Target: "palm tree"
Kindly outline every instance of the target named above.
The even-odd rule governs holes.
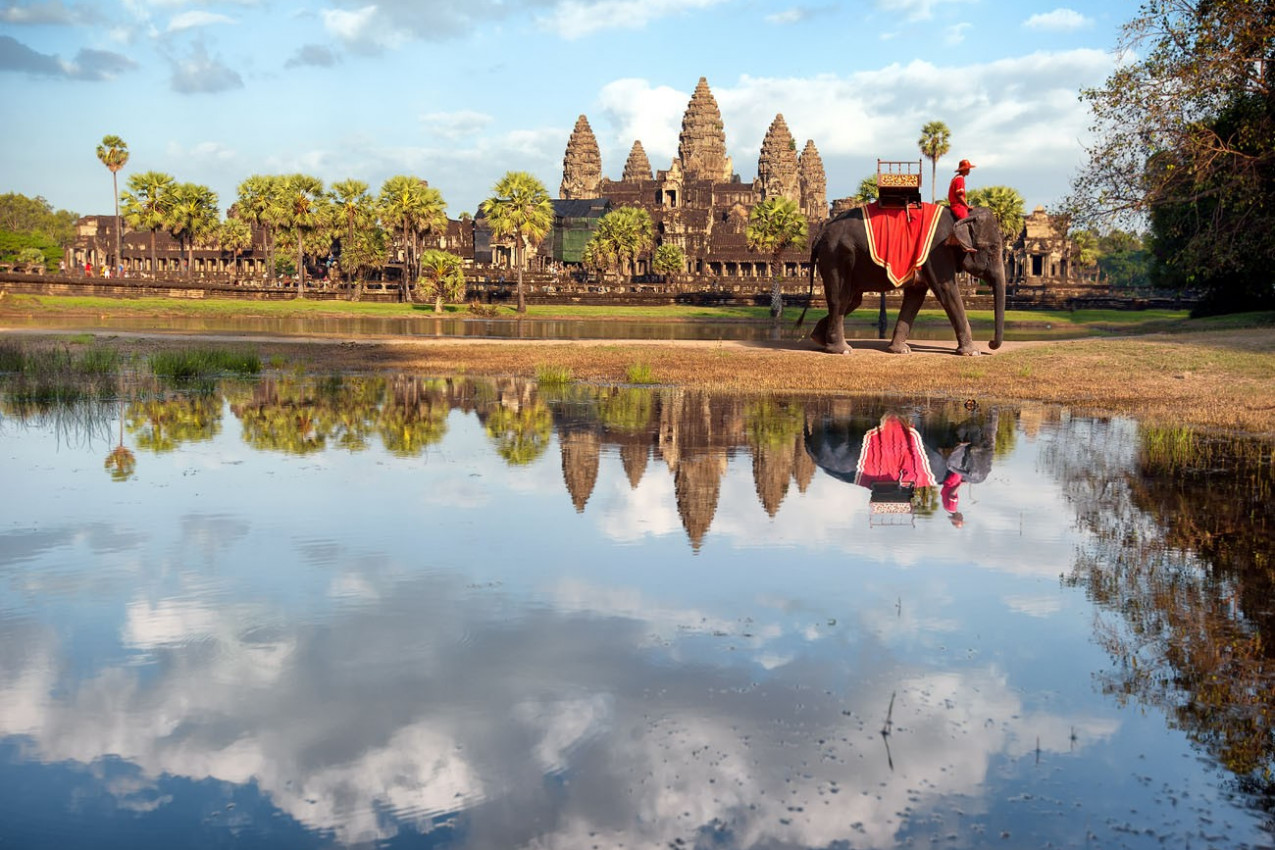
[[[115,256],[110,268],[115,268],[120,260],[120,210],[117,174],[128,161],[129,155],[126,144],[123,139],[115,135],[107,135],[102,139],[102,143],[97,147],[96,152],[98,158],[108,169],[112,173],[115,217]]]
[[[372,209],[372,199],[368,192],[368,184],[355,179],[348,179],[332,184],[332,199],[340,214],[339,218],[345,224],[345,238],[353,240],[356,226],[365,224],[370,220]]]
[[[998,222],[1006,248],[1016,239],[1023,227],[1025,219],[1024,199],[1014,188],[1006,186],[991,186],[972,190],[967,193],[967,202],[971,207],[978,206],[989,208]]]
[[[944,122],[935,120],[924,125],[918,143],[921,153],[932,162],[932,202],[936,201],[937,196],[936,169],[938,160],[950,151],[950,130]]]
[[[665,243],[658,246],[655,250],[652,261],[652,269],[657,273],[665,276],[678,274],[684,272],[686,267],[685,255],[680,246],[670,243]]]
[[[187,279],[193,275],[193,251],[196,244],[203,241],[219,224],[218,199],[216,193],[206,186],[192,183],[181,183],[172,188],[172,204],[165,218],[166,229],[187,249]]]
[[[508,172],[493,186],[493,196],[483,201],[479,207],[487,218],[493,234],[498,237],[512,236],[514,240],[514,257],[518,275],[517,289],[518,297],[517,312],[526,313],[523,267],[526,250],[544,238],[553,224],[553,208],[543,183],[527,172]]]
[[[169,174],[153,171],[130,175],[128,182],[129,191],[123,194],[125,221],[130,227],[149,230],[151,234],[150,245],[151,273],[154,277],[157,272],[156,245],[155,233],[165,225],[165,218],[171,206],[174,178]]]
[[[748,250],[769,253],[772,279],[771,317],[777,320],[782,314],[782,294],[780,286],[780,258],[785,249],[804,247],[808,234],[808,222],[795,202],[781,195],[758,203],[751,211],[746,231]]]
[[[241,254],[252,246],[253,240],[252,228],[249,222],[237,216],[228,216],[221,225],[218,232],[218,240],[221,246],[228,249],[232,252],[232,269],[237,273],[238,260]]]
[[[421,235],[443,231],[447,225],[446,204],[438,190],[431,188],[425,180],[407,175],[399,175],[390,178],[383,184],[379,199],[380,214],[383,222],[388,228],[396,228],[401,235],[403,264],[400,301],[407,300],[408,288],[419,275],[418,258],[419,244]]]
[[[282,197],[286,211],[286,223],[296,236],[297,252],[297,294],[299,298],[304,297],[305,274],[304,254],[304,241],[306,236],[318,230],[324,224],[326,196],[322,181],[309,175],[293,174],[282,179]]]
[[[238,200],[235,206],[239,215],[263,231],[267,258],[268,274],[275,275],[275,231],[286,219],[287,209],[283,199],[282,184],[283,178],[275,175],[252,175],[238,185]]]
[[[433,297],[435,301],[434,311],[440,314],[443,310],[444,300],[457,301],[464,297],[466,284],[462,258],[449,252],[438,249],[430,249],[423,252],[420,259],[421,272],[420,285],[425,297]]]
[[[863,204],[868,204],[877,200],[879,195],[878,182],[878,178],[876,174],[872,174],[862,179],[853,198]]]
[[[636,273],[636,261],[638,256],[650,250],[654,243],[653,224],[648,211],[637,207],[619,207],[603,216],[592,239],[597,241],[598,248],[605,257],[614,258],[619,264],[626,264],[631,275]]]

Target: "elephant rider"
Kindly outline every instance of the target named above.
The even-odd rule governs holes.
[[[966,200],[965,178],[975,166],[966,159],[962,159],[959,163],[956,173],[949,186],[948,197],[949,205],[957,220],[967,217],[969,212],[969,207]]]

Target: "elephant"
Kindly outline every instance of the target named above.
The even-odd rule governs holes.
[[[992,285],[995,302],[995,335],[988,345],[993,350],[1000,348],[1003,342],[1005,302],[1005,274],[1002,260],[1003,236],[990,208],[972,207],[969,216],[958,222],[949,208],[940,207],[928,257],[910,281],[903,284],[903,300],[888,351],[900,354],[911,353],[907,341],[912,325],[928,290],[932,291],[947,314],[957,337],[957,355],[981,355],[974,342],[956,280],[957,271],[969,272]],[[861,304],[864,292],[885,292],[894,288],[885,270],[871,259],[862,207],[839,214],[826,224],[811,248],[810,291],[813,295],[816,269],[823,281],[829,313],[813,329],[810,337],[827,352],[843,354],[852,351],[845,338],[843,318]],[[796,327],[801,327],[806,313],[804,309]]]

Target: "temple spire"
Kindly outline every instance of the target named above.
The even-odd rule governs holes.
[[[730,160],[726,155],[726,143],[722,116],[705,78],[701,76],[684,115],[679,140],[678,158],[687,177],[691,179],[704,179],[723,182],[730,181],[732,168]]]
[[[649,159],[640,141],[634,142],[625,165],[622,180],[626,181],[647,180],[653,180],[653,174]]]
[[[777,114],[770,126],[762,143],[758,164],[758,182],[762,200],[781,196],[800,205],[800,181],[798,159],[795,142],[782,114]]]
[[[600,150],[586,116],[580,114],[569,139],[563,160],[563,178],[560,190],[560,197],[564,199],[588,199],[597,197],[602,175]]]

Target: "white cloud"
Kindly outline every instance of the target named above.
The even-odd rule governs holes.
[[[570,40],[608,29],[641,29],[651,22],[670,16],[692,12],[718,5],[730,0],[600,0],[596,2],[581,0],[565,0],[552,11],[538,20],[542,27],[555,32],[562,38]]]
[[[946,29],[945,42],[950,45],[954,45],[962,43],[965,39],[966,33],[973,25],[965,21],[950,26]]]
[[[1080,13],[1068,8],[1059,8],[1047,13],[1041,13],[1033,15],[1024,22],[1023,26],[1030,29],[1058,32],[1069,32],[1078,30],[1092,25],[1093,21]]]
[[[464,110],[450,113],[429,113],[421,116],[421,121],[427,132],[437,138],[453,141],[479,133],[488,127],[493,121],[492,116],[475,111]]]
[[[207,26],[215,24],[235,24],[236,20],[225,15],[196,10],[181,13],[173,17],[168,24],[167,32],[176,32],[188,29]]]

